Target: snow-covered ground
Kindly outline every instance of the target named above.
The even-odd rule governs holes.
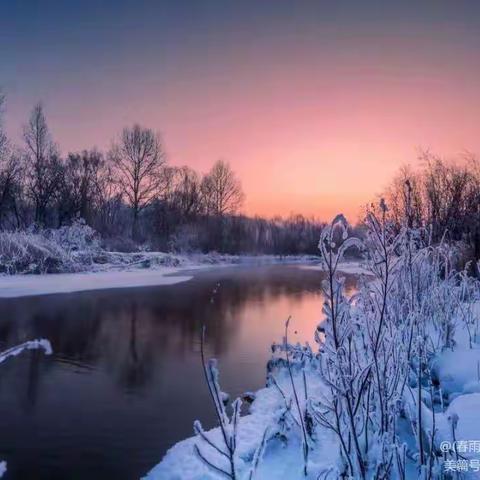
[[[480,478],[480,437],[480,345],[476,344],[472,350],[468,345],[466,332],[462,329],[456,334],[457,348],[440,353],[433,364],[444,394],[450,403],[444,412],[435,412],[436,442],[439,448],[452,450],[456,444],[460,455],[458,460],[467,459],[469,467],[464,478]],[[255,473],[254,480],[267,480],[281,478],[292,480],[305,480],[302,468],[302,443],[300,437],[289,437],[288,441],[274,430],[285,410],[285,398],[292,399],[293,393],[287,369],[280,367],[273,372],[277,385],[271,383],[254,394],[255,398],[249,410],[249,414],[241,417],[238,428],[239,436],[238,450],[240,479],[249,479],[249,467],[266,430],[271,428],[272,436]],[[191,437],[176,444],[167,453],[161,462],[145,476],[144,480],[214,480],[223,478],[202,462],[194,449],[199,443],[199,437]],[[336,437],[330,430],[318,429],[315,435],[315,447],[310,454],[309,465],[312,472],[323,472],[326,476],[317,477],[335,479],[334,473],[338,460],[339,445]],[[306,368],[309,396],[315,398],[324,395],[325,387],[317,371]],[[220,427],[207,432],[212,441],[222,442]],[[207,446],[209,458],[221,466],[224,459]],[[303,378],[296,370],[295,381],[297,392],[303,392]],[[431,412],[425,408],[425,421],[432,429]],[[414,465],[410,464],[411,478],[416,478]],[[456,425],[454,437],[452,433],[452,418]],[[406,403],[415,408],[407,394]],[[299,397],[304,409],[303,396]],[[318,476],[308,476],[313,479]]]
[[[307,263],[318,260],[318,256],[234,255],[221,254],[214,252],[206,254],[196,253],[182,254],[143,250],[128,253],[106,250],[98,234],[81,220],[70,226],[65,226],[58,229],[46,229],[35,231],[0,232],[0,273],[11,275],[92,272],[101,272],[118,270],[153,269],[178,267],[189,268],[212,265],[255,264],[265,264],[281,262],[296,263]]]
[[[94,290],[134,287],[141,287],[165,285],[170,285],[189,280],[192,276],[184,275],[178,275],[179,268],[164,267],[159,269],[149,270],[141,269],[133,270],[80,273],[67,273],[36,275],[6,275],[0,277],[0,298],[9,298],[60,293],[67,293]]]
[[[249,466],[265,432],[271,439],[256,472],[255,479],[283,479],[294,480],[303,478],[301,458],[302,454],[302,445],[299,437],[287,442],[277,430],[276,426],[284,414],[286,401],[281,392],[288,398],[293,394],[288,373],[285,368],[278,368],[273,372],[275,383],[256,392],[249,414],[241,417],[238,429],[238,461],[239,478],[249,478]],[[145,480],[212,480],[223,477],[217,475],[201,461],[195,451],[195,446],[198,442],[198,437],[192,437],[176,444],[167,453],[163,460],[146,475]],[[320,430],[318,434],[319,444],[323,446],[312,453],[310,460],[312,465],[323,466],[334,465],[337,457],[338,445],[334,435],[326,430]],[[323,387],[320,377],[311,369],[306,375],[310,395],[320,395]],[[224,463],[222,456],[207,446],[204,450],[217,465]],[[221,432],[218,427],[206,433],[213,442],[221,443]],[[295,382],[298,391],[303,392],[303,379],[296,371]]]

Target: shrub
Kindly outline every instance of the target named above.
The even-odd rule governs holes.
[[[0,271],[7,274],[44,273],[57,273],[67,271],[75,271],[74,262],[69,254],[61,247],[54,242],[45,238],[41,235],[23,232],[0,232]]]

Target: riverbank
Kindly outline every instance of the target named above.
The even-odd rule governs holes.
[[[286,399],[295,398],[288,370],[284,362],[278,362],[270,372],[267,387],[251,394],[254,399],[247,415],[241,417],[238,426],[237,451],[237,468],[241,478],[249,478],[253,460],[260,454],[260,459],[254,475],[255,480],[268,480],[274,478],[286,478],[293,480],[324,478],[335,478],[342,460],[339,455],[340,447],[337,436],[329,429],[319,426],[314,431],[315,445],[310,452],[308,464],[310,473],[305,478],[302,463],[302,437],[295,425],[296,408],[292,404],[286,409]],[[440,391],[440,405],[432,404],[431,394],[426,387],[422,394],[423,427],[425,431],[434,431],[434,447],[448,459],[441,468],[455,469],[464,467],[462,479],[477,478],[480,470],[480,419],[478,415],[480,408],[480,378],[478,372],[480,361],[480,343],[474,341],[470,343],[471,333],[468,328],[459,328],[454,337],[455,347],[437,354],[430,360],[429,365],[438,384],[435,388],[435,397]],[[220,478],[199,457],[195,450],[202,443],[197,436],[179,442],[170,449],[160,463],[145,476],[143,480],[200,480]],[[304,385],[308,385],[308,402],[315,402],[325,398],[326,387],[322,380],[316,361],[303,358],[300,362],[292,360],[294,383],[299,399],[301,412],[307,408],[304,394]],[[402,400],[405,410],[399,417],[400,426],[418,410],[416,388],[409,388],[405,393]],[[406,444],[406,478],[417,478],[415,444]],[[209,440],[218,445],[222,445],[221,428],[215,428],[205,433]],[[208,458],[215,465],[223,465],[225,459],[212,448],[207,446]],[[265,434],[269,444],[258,452]],[[475,316],[480,313],[480,303],[474,304]],[[407,431],[401,433],[405,439],[409,436]],[[284,418],[287,411],[290,420]],[[457,447],[459,456],[453,452]]]
[[[155,270],[140,270],[110,271],[48,274],[38,275],[13,275],[0,277],[0,298],[15,298],[27,296],[33,296],[107,289],[171,285],[190,280],[192,276],[182,275],[174,275],[179,273],[180,269],[176,268],[163,267]]]
[[[428,246],[421,248],[411,240],[417,232],[409,231],[394,236],[371,216],[367,227],[375,234],[369,237],[367,267],[373,281],[359,283],[354,297],[347,294],[341,267],[342,253],[359,240],[347,238],[345,225],[341,218],[323,231],[319,246],[329,274],[324,290],[323,322],[315,328],[316,345],[290,343],[289,319],[286,323],[282,343],[272,346],[272,357],[267,365],[266,387],[244,397],[254,400],[245,416],[240,416],[239,398],[234,401],[231,409],[225,408],[221,400],[228,397],[221,390],[216,361],[204,361],[205,377],[220,426],[205,432],[198,421],[194,422],[195,437],[176,443],[145,478],[149,480],[214,480],[220,473],[228,478],[308,480],[334,478],[371,479],[375,478],[404,479],[477,478],[480,471],[480,417],[480,282],[463,271],[451,269],[454,250]],[[343,232],[339,249],[333,238]]]
[[[311,268],[315,269],[319,259],[313,256],[271,256],[267,255],[253,256],[209,254],[176,255],[159,252],[140,252],[132,253],[110,252],[102,252],[91,258],[88,268],[84,271],[72,273],[59,273],[0,275],[0,298],[10,298],[61,293],[68,293],[106,289],[171,285],[192,279],[191,271],[223,267],[286,264],[298,265],[302,268]],[[356,262],[350,266],[346,262],[345,269],[353,271],[357,266]]]

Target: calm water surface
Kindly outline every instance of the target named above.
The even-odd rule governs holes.
[[[28,339],[42,337],[50,339],[55,353],[49,357],[35,351],[25,353],[0,365],[0,458],[8,461],[7,479],[137,479],[155,465],[176,441],[192,435],[192,422],[198,417],[206,427],[214,426],[214,416],[202,374],[199,356],[199,334],[202,323],[207,326],[207,353],[220,361],[222,388],[233,396],[262,387],[265,382],[265,365],[270,355],[270,345],[273,340],[281,341],[286,318],[292,314],[291,341],[313,341],[313,330],[321,318],[322,298],[320,292],[321,272],[290,266],[223,268],[196,274],[194,279],[178,285],[55,295],[5,300],[0,300],[0,348],[6,347]],[[346,284],[353,288],[355,278],[349,277]]]

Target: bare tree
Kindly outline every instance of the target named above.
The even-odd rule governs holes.
[[[112,147],[110,156],[116,171],[116,177],[118,184],[126,198],[133,214],[132,233],[133,238],[138,237],[138,222],[140,213],[158,196],[163,179],[162,170],[165,160],[159,135],[148,129],[137,124],[130,128],[125,128],[122,133],[119,142]]]
[[[236,178],[235,174],[228,163],[222,160],[218,160],[214,165],[210,171],[204,178],[202,182],[201,189],[207,212],[210,214],[220,216],[236,213],[243,203],[244,199],[244,195],[240,180]]]
[[[171,202],[175,211],[177,211],[183,220],[191,218],[200,212],[202,206],[201,203],[201,183],[198,174],[189,167],[185,166],[176,169],[176,179],[173,191],[171,197]]]
[[[19,160],[17,155],[15,155],[7,136],[3,128],[3,107],[5,100],[5,96],[0,93],[0,226],[4,226],[4,221],[10,211],[12,211],[16,214],[17,222],[17,227],[19,219],[16,204],[16,199],[19,189],[21,168]]]
[[[406,222],[407,226],[411,227],[420,226],[422,223],[422,217],[424,209],[424,203],[422,197],[422,178],[418,173],[408,165],[404,165],[399,170],[386,190],[383,195],[386,200],[389,207],[389,217],[399,229]]]
[[[57,148],[53,141],[49,130],[41,102],[33,108],[29,121],[24,127],[23,137],[26,146],[25,153],[27,192],[34,204],[35,212],[35,221],[42,225],[46,224],[47,216],[47,210],[58,194],[62,178],[63,170],[62,165]]]
[[[70,153],[66,160],[62,192],[59,208],[59,215],[64,219],[70,220],[72,218],[77,216],[89,221],[92,213],[99,205],[99,188],[105,167],[105,162],[101,153],[94,149],[90,151],[85,150],[80,153]]]
[[[7,136],[3,128],[3,112],[5,101],[5,97],[0,91],[0,159],[3,159],[4,156],[7,148],[8,141]]]
[[[122,201],[121,194],[118,190],[111,165],[106,163],[100,171],[95,183],[96,191],[95,195],[97,202],[93,225],[101,232],[107,235],[111,235],[119,232],[119,222],[119,218],[122,207]]]

